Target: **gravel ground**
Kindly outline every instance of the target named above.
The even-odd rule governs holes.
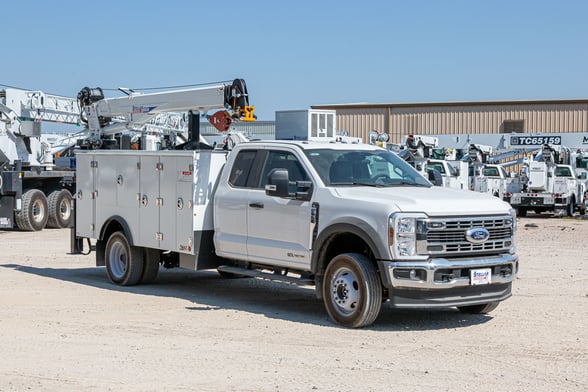
[[[341,328],[330,322],[321,302],[311,289],[286,284],[248,279],[224,280],[214,271],[197,272],[180,270],[162,271],[156,284],[121,288],[108,282],[104,268],[94,267],[94,256],[69,255],[69,230],[47,230],[37,233],[0,231],[0,391],[106,391],[110,390],[139,391],[386,391],[397,390],[422,391],[587,391],[588,385],[588,258],[584,243],[588,235],[588,220],[529,216],[519,220],[517,244],[522,266],[514,286],[514,295],[489,315],[465,315],[453,309],[439,310],[400,311],[385,307],[373,326],[356,330]]]

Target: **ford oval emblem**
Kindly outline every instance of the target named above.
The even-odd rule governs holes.
[[[483,228],[472,228],[466,231],[466,239],[471,243],[478,244],[483,243],[488,240],[488,239],[490,235],[489,231]]]

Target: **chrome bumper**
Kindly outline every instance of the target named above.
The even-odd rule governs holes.
[[[518,271],[518,256],[511,254],[503,254],[494,257],[480,258],[474,257],[470,258],[450,259],[437,258],[424,261],[406,261],[400,262],[382,261],[386,280],[385,284],[388,288],[395,289],[413,288],[420,289],[444,289],[471,286],[469,271],[473,269],[484,268],[492,268],[491,284],[507,284],[514,280]]]

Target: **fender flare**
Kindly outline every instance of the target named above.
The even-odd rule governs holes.
[[[115,215],[108,218],[102,226],[99,237],[103,241],[107,241],[107,238],[105,238],[106,228],[110,226],[114,221],[121,226],[122,230],[130,245],[133,246],[134,242],[131,232],[130,227],[124,218],[117,215]]]
[[[326,249],[325,245],[335,233],[350,233],[356,235],[365,242],[372,252],[376,260],[381,260],[385,258],[383,255],[388,254],[384,244],[379,244],[379,237],[375,230],[368,224],[356,218],[344,223],[336,223],[329,226],[322,231],[314,242],[312,247],[311,270],[315,273],[320,273],[320,262]]]

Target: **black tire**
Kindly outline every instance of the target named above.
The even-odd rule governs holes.
[[[486,314],[492,311],[498,307],[499,303],[500,302],[489,302],[491,303],[476,305],[458,307],[459,311],[463,313],[472,314]]]
[[[62,189],[50,193],[47,199],[48,201],[48,218],[47,227],[64,228],[71,227],[73,222],[72,195],[68,190]]]
[[[527,209],[525,208],[520,207],[516,209],[516,215],[519,217],[526,217],[527,213]]]
[[[45,227],[48,219],[48,207],[47,200],[44,193],[37,189],[30,189],[22,195],[22,201],[21,210],[15,214],[15,220],[19,229],[25,231],[40,231]]]
[[[575,209],[575,200],[576,199],[572,198],[567,206],[566,211],[566,213],[568,217],[572,217],[574,215]]]
[[[108,240],[105,249],[106,268],[109,279],[114,283],[119,285],[128,286],[137,284],[141,279],[144,269],[143,252],[142,248],[131,246],[123,233],[119,231],[112,234]]]
[[[336,256],[328,265],[325,274],[323,285],[323,298],[326,309],[331,319],[336,323],[346,327],[357,328],[367,326],[373,323],[379,314],[382,304],[382,285],[377,271],[373,263],[366,257],[360,254],[348,253]]]
[[[217,271],[220,277],[224,279],[235,279],[248,278],[249,276],[238,274],[230,272],[222,271],[217,269]]]
[[[160,257],[161,253],[159,250],[148,248],[144,248],[144,267],[142,276],[139,283],[146,284],[153,283],[156,279],[158,275],[160,264]]]

